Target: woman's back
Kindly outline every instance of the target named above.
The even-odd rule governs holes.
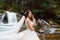
[[[33,25],[33,24],[29,18],[28,17],[25,21],[25,26],[26,24],[27,29],[29,29],[28,22],[32,25]]]

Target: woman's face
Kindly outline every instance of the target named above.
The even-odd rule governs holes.
[[[31,17],[32,15],[31,11],[30,13],[29,11],[28,17]]]

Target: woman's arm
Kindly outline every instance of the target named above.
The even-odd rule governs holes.
[[[34,15],[32,15],[33,26],[36,26],[36,21],[34,17]]]
[[[37,24],[36,25],[36,21],[37,20],[33,19],[33,25],[36,26]]]
[[[28,27],[32,30],[30,31],[34,31],[33,25],[32,25],[30,21],[27,21]]]

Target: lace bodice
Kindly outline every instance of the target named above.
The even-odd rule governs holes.
[[[29,29],[27,21],[29,21],[32,26],[33,26],[33,22],[29,19],[27,19],[25,20],[25,24],[27,28],[28,29]]]

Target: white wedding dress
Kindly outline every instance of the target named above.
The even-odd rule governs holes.
[[[23,32],[25,32],[24,35],[23,35],[21,40],[40,40],[38,37],[38,36],[35,31],[31,31],[28,26],[27,22],[25,22],[27,28],[28,29]],[[30,21],[32,25],[34,24],[32,23],[34,22]]]

